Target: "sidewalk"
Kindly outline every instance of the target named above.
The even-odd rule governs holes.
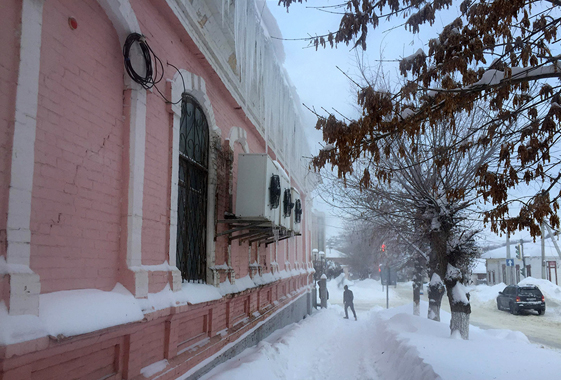
[[[240,355],[217,367],[200,379],[207,380],[272,380],[276,379],[291,380],[334,380],[347,379],[378,380],[375,364],[371,359],[375,354],[372,343],[376,334],[366,313],[359,314],[359,321],[343,319],[344,311],[337,305],[315,313],[300,323],[289,326],[274,333],[256,346],[248,349]]]

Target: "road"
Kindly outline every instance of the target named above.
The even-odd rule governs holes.
[[[539,316],[531,311],[517,315],[513,315],[506,311],[492,310],[481,308],[477,308],[476,305],[472,308],[472,313],[470,319],[470,324],[486,329],[507,329],[524,333],[531,342],[545,345],[554,348],[561,349],[561,323],[554,321],[543,316]],[[443,308],[448,309],[448,302],[444,301]]]

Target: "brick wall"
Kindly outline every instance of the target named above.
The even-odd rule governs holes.
[[[164,359],[165,328],[165,323],[156,323],[142,330],[142,341],[141,350],[139,354],[140,363],[142,367],[146,366],[146,363],[153,363]]]
[[[170,155],[171,139],[171,122],[169,113],[165,109],[162,99],[157,93],[148,92],[147,97],[145,170],[144,175],[143,210],[142,241],[142,263],[146,265],[156,265],[168,260],[168,235],[167,222],[169,218],[170,179],[171,159]]]
[[[119,368],[119,362],[122,348],[122,339],[111,339],[103,343],[81,348],[67,352],[62,357],[57,355],[38,359],[31,364],[31,380],[53,380],[77,378],[88,380],[96,380],[108,377],[118,372]]]
[[[247,348],[253,346],[276,330],[298,321],[305,317],[308,312],[308,306],[310,302],[308,294],[298,297],[288,306],[268,319],[266,323],[254,330],[243,339],[238,340],[235,345],[227,350],[223,350],[219,355],[210,362],[187,378],[189,380],[193,380],[197,379],[209,371],[216,366],[234,357],[242,352]],[[162,377],[162,380],[167,379],[174,379],[174,377]]]
[[[121,52],[115,30],[95,0],[87,0],[79,3],[69,0],[52,0],[44,3],[42,47],[35,155],[34,185],[31,220],[31,268],[41,276],[42,293],[62,290],[88,288],[110,289],[115,285],[119,247],[121,180],[123,174],[121,169],[123,100],[123,74]],[[67,15],[73,15],[79,21],[79,28],[73,31],[68,26]]]

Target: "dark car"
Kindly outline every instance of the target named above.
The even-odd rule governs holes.
[[[545,312],[546,307],[545,303],[545,299],[539,288],[535,285],[508,285],[501,293],[500,291],[497,300],[497,306],[499,310],[509,310],[512,314],[516,315],[522,310],[527,310],[532,309],[537,311],[540,316]]]

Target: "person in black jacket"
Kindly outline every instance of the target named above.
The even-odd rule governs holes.
[[[353,313],[355,320],[357,320],[356,313],[354,308],[353,299],[354,299],[353,292],[349,290],[347,285],[345,285],[344,288],[344,293],[343,297],[345,312],[345,319],[348,319],[348,308],[350,307]]]

